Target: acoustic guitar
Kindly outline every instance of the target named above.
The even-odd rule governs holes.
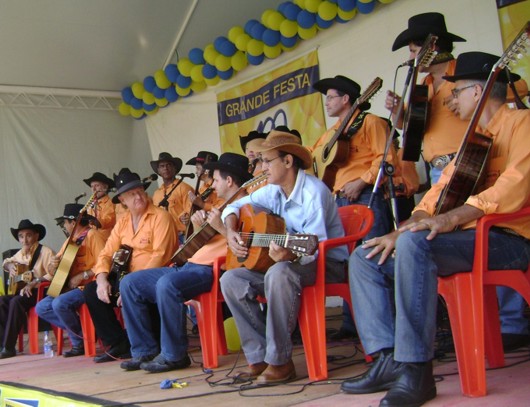
[[[8,289],[7,291],[8,295],[18,295],[21,289],[27,284],[33,280],[33,274],[31,270],[28,270],[29,266],[25,264],[15,263],[16,276],[10,276],[8,280]]]
[[[218,233],[214,228],[210,226],[208,222],[204,222],[184,243],[176,252],[171,259],[171,262],[175,263],[177,266],[181,266],[201,248],[214,236]],[[260,183],[266,182],[267,178],[266,174],[261,174],[248,181],[241,186],[236,193],[229,198],[222,206],[218,208],[221,211],[229,204],[234,201],[241,191],[246,190]]]
[[[347,136],[347,131],[358,114],[363,110],[364,106],[377,92],[382,86],[383,80],[377,76],[359,98],[352,105],[341,124],[329,141],[316,147],[313,152],[313,166],[314,174],[326,184],[332,190],[335,180],[337,171],[340,165],[348,160],[349,152],[349,139]]]
[[[255,271],[265,272],[275,263],[273,259],[269,257],[268,250],[270,242],[273,241],[279,245],[292,251],[304,255],[311,255],[315,253],[319,245],[318,236],[309,234],[285,234],[285,222],[281,217],[263,212],[255,213],[251,205],[247,204],[240,208],[239,222],[240,236],[248,250],[248,256],[244,258],[237,257],[229,249],[227,253],[226,264],[226,270],[242,267]]]
[[[403,130],[403,161],[418,161],[421,153],[421,148],[428,117],[428,86],[416,84],[418,72],[420,67],[429,67],[437,53],[435,50],[436,41],[439,37],[429,34],[422,46],[416,57],[412,68],[411,85],[407,107],[404,117]]]
[[[119,248],[114,254],[112,258],[112,262],[108,277],[108,280],[111,286],[111,296],[118,297],[119,295],[119,285],[121,280],[129,273],[130,269],[129,265],[133,249],[129,245],[122,244]]]
[[[72,266],[82,241],[74,241],[73,238],[78,227],[79,227],[82,214],[85,213],[96,197],[97,192],[94,192],[80,211],[77,217],[74,229],[68,238],[66,248],[61,258],[57,269],[53,277],[47,292],[48,296],[56,297],[60,295],[63,290]]]
[[[489,151],[492,144],[492,139],[476,132],[476,128],[489,95],[499,73],[511,63],[517,60],[518,56],[526,49],[527,40],[530,35],[530,20],[517,36],[492,68],[485,85],[480,99],[475,109],[455,159],[455,169],[448,183],[444,188],[437,203],[435,214],[441,214],[464,204],[469,197],[474,194],[477,189],[484,182],[484,171]]]

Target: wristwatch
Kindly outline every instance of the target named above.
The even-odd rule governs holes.
[[[84,271],[83,274],[83,278],[84,280],[88,280],[90,277],[88,272],[86,271]]]

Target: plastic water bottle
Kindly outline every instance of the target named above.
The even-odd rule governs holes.
[[[49,337],[48,331],[45,331],[44,338],[44,345],[43,343],[44,351],[44,357],[47,358],[51,358],[54,356],[53,345],[52,347],[52,342]]]

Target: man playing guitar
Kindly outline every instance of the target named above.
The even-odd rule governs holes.
[[[91,189],[96,195],[93,204],[87,209],[87,213],[99,220],[100,226],[96,231],[103,236],[104,240],[107,239],[116,222],[116,212],[115,207],[107,193],[115,186],[113,180],[109,178],[101,172],[94,172],[92,176],[83,180]]]

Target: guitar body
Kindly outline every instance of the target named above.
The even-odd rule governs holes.
[[[33,277],[32,272],[28,270],[29,266],[24,264],[16,263],[16,269],[17,275],[14,277],[10,277],[8,283],[8,295],[18,295],[20,291],[25,285],[31,281]]]
[[[119,297],[119,285],[121,280],[125,275],[129,273],[129,266],[133,249],[129,245],[122,244],[119,248],[114,254],[112,258],[112,262],[108,277],[108,280],[111,286],[111,295],[115,297]]]
[[[405,119],[403,135],[403,161],[418,161],[421,153],[421,149],[423,138],[426,128],[428,113],[428,85],[415,85],[413,90],[412,90]]]
[[[482,184],[484,176],[484,170],[488,154],[492,143],[492,139],[477,133],[474,133],[463,147],[461,154],[461,158],[455,164],[455,170],[449,182],[445,187],[440,196],[436,209],[436,214],[441,214],[464,204],[468,197],[473,194],[478,186]]]
[[[178,265],[176,266],[181,266],[185,264],[188,260],[191,257],[201,248],[214,236],[217,234],[217,231],[207,223],[204,223],[200,229],[192,234],[177,251],[170,260]]]
[[[63,290],[73,263],[75,259],[80,246],[73,241],[68,244],[65,250],[55,273],[48,289],[47,293],[49,296],[56,297],[60,295]]]
[[[345,139],[339,139],[330,146],[329,142],[315,148],[313,152],[314,164],[314,169],[315,175],[327,185],[330,190],[333,190],[337,171],[341,164],[346,162],[349,156],[349,140]]]
[[[239,222],[243,240],[245,246],[249,248],[247,258],[242,258],[236,257],[231,250],[227,250],[226,267],[227,270],[243,267],[255,271],[266,272],[275,262],[269,257],[268,250],[268,241],[266,246],[257,246],[253,240],[255,234],[274,234],[276,233],[285,234],[285,223],[283,219],[277,216],[261,212],[256,214],[251,205],[245,205],[240,209]]]

